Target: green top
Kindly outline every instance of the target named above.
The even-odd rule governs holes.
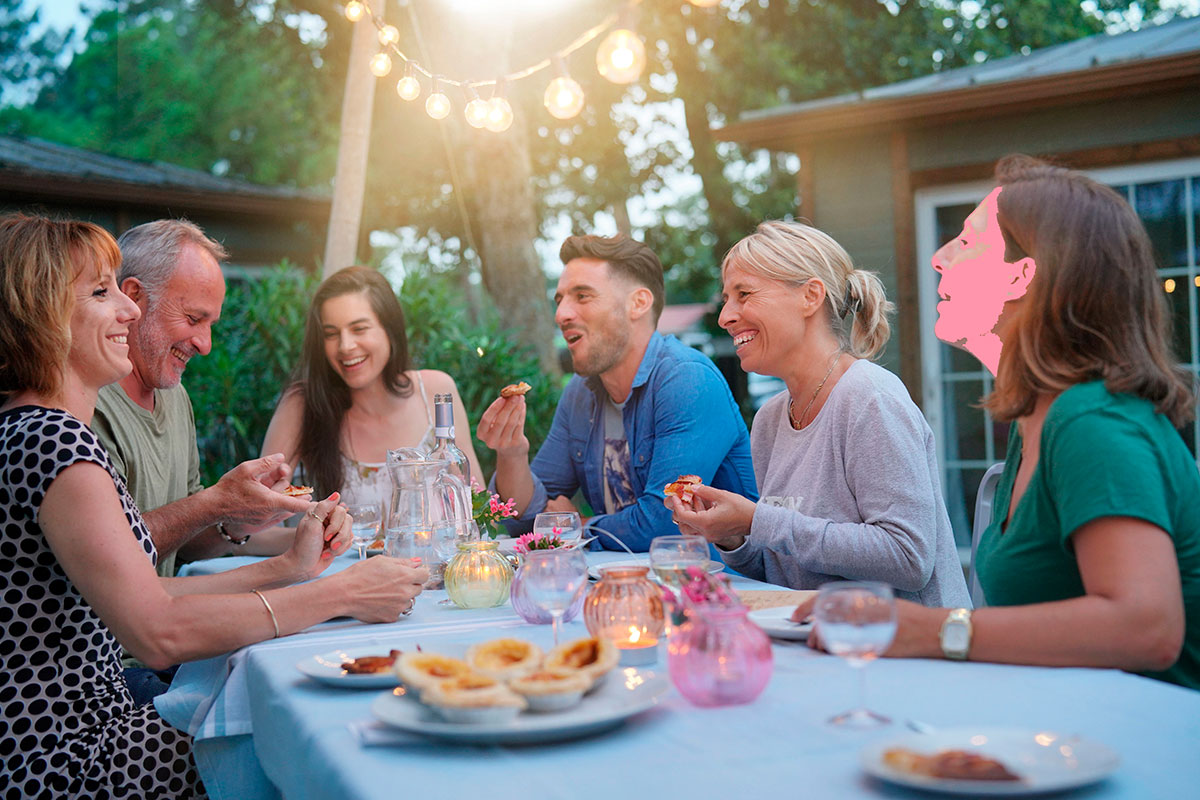
[[[980,581],[989,605],[1003,606],[1058,601],[1086,594],[1069,537],[1082,526],[1098,518],[1120,516],[1142,519],[1164,530],[1174,542],[1180,573],[1186,619],[1185,641],[1179,660],[1169,670],[1146,675],[1200,690],[1200,471],[1176,430],[1148,401],[1130,395],[1109,393],[1101,381],[1072,386],[1052,403],[1042,428],[1039,461],[1006,529],[1003,525],[1021,456],[1021,441],[1017,425],[1013,425],[1003,474],[996,492],[993,519],[980,540],[976,556]]]
[[[140,510],[144,513],[202,490],[192,404],[183,386],[155,391],[155,409],[149,411],[136,404],[119,385],[114,383],[101,388],[91,426],[107,450],[115,469],[126,481],[129,491]],[[157,570],[160,575],[170,577],[175,575],[175,553],[165,554],[160,552]]]

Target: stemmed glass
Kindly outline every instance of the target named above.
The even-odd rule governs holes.
[[[555,647],[557,646],[563,617],[587,582],[587,563],[583,551],[573,548],[557,548],[546,550],[534,550],[525,554],[522,570],[526,595],[531,602],[551,615]]]
[[[884,652],[892,642],[897,629],[897,612],[892,588],[884,583],[839,581],[824,584],[820,588],[814,609],[816,631],[821,643],[828,652],[844,658],[859,673],[859,701],[857,707],[829,718],[830,724],[861,728],[890,724],[891,719],[866,708],[865,700],[865,666]]]
[[[351,527],[353,540],[353,544],[357,547],[360,561],[366,559],[366,549],[378,536],[383,517],[383,510],[382,503],[347,505],[347,511],[352,519]]]
[[[478,525],[473,521],[456,521],[444,520],[435,525],[433,548],[435,554],[440,563],[439,569],[443,577],[440,588],[445,588],[444,574],[449,562],[457,553],[458,543],[468,541],[478,541],[481,537]],[[456,603],[447,597],[438,601],[437,605],[451,606]]]
[[[583,527],[580,515],[576,512],[541,512],[536,515],[533,527],[533,533],[551,536],[556,528],[560,531],[560,540],[566,544],[572,544],[582,538]]]
[[[680,591],[687,578],[687,568],[696,566],[706,570],[710,559],[707,541],[702,536],[688,535],[669,535],[654,538],[651,543],[649,553],[650,565],[658,580],[676,592]]]

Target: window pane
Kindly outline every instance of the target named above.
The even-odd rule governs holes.
[[[945,381],[943,395],[946,430],[953,433],[947,440],[946,458],[950,460],[975,459],[987,459],[984,411],[978,407],[983,393],[983,381]]]
[[[1168,268],[1188,265],[1188,259],[1184,195],[1184,180],[1177,179],[1153,183],[1139,184],[1134,187],[1134,207],[1149,233],[1160,267]]]
[[[1188,363],[1192,361],[1190,323],[1190,294],[1187,276],[1180,276],[1160,279],[1167,299],[1167,307],[1171,319],[1174,356],[1182,362]]]

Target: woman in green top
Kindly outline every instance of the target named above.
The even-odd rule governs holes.
[[[986,359],[989,336],[1000,339],[995,389],[984,404],[998,420],[1014,422],[1005,468],[994,502],[995,514],[978,547],[977,568],[989,607],[976,611],[927,608],[901,601],[897,635],[888,656],[943,657],[1023,664],[1120,668],[1200,689],[1200,472],[1175,429],[1193,417],[1195,402],[1189,375],[1177,366],[1169,344],[1169,325],[1147,233],[1131,207],[1113,191],[1082,175],[1020,155],[1001,160],[996,169],[999,186],[968,219],[961,236],[938,251],[932,263],[941,274],[938,335]]]

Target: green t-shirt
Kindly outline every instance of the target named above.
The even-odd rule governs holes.
[[[1200,471],[1176,430],[1148,401],[1127,394],[1111,395],[1101,381],[1073,386],[1053,401],[1043,425],[1038,465],[1006,528],[1002,529],[1020,459],[1022,442],[1016,424],[1012,428],[1004,472],[996,491],[993,520],[982,536],[976,556],[980,581],[989,606],[1020,605],[1063,600],[1086,594],[1069,537],[1084,524],[1103,517],[1120,516],[1142,519],[1164,530],[1174,542],[1180,573],[1186,619],[1185,641],[1179,660],[1167,671],[1146,675],[1200,690]]]
[[[155,408],[150,412],[132,401],[119,385],[114,383],[101,388],[91,426],[107,449],[115,469],[125,479],[130,492],[140,510],[146,512],[183,498],[202,489],[193,413],[189,396],[183,386],[155,391]],[[175,575],[175,554],[164,555],[160,553],[157,570],[160,575],[170,577]]]

